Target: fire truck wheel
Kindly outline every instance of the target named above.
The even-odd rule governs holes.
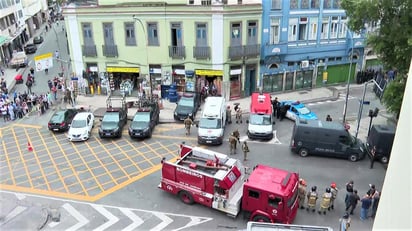
[[[309,156],[307,155],[309,154],[307,149],[305,148],[301,148],[299,151],[299,155],[303,157]]]
[[[253,219],[253,221],[258,222],[270,222],[270,219],[265,216],[259,215],[255,216]]]
[[[192,195],[186,191],[180,191],[179,194],[179,196],[182,202],[186,204],[193,204],[194,201]]]

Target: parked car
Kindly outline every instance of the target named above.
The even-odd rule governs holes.
[[[90,112],[81,112],[77,114],[76,115],[73,119],[68,132],[68,137],[69,141],[85,141],[89,139],[91,134],[91,131],[94,126],[94,115]]]
[[[42,36],[37,36],[33,38],[33,43],[36,44],[41,44],[44,40]]]
[[[316,114],[309,109],[302,103],[298,102],[300,101],[294,101],[290,100],[288,101],[281,101],[280,103],[280,107],[285,106],[287,110],[286,114],[286,118],[288,118],[294,121],[296,120],[296,118],[308,120],[317,120],[318,118]]]
[[[108,107],[102,119],[101,120],[101,124],[98,132],[100,138],[115,138],[115,137],[119,138],[122,136],[122,132],[123,128],[127,122],[127,108],[115,107]]]
[[[133,138],[146,138],[146,137],[150,138],[155,127],[159,122],[159,116],[160,110],[157,102],[154,102],[147,106],[149,107],[139,108],[134,116],[129,128],[129,136]]]
[[[184,120],[189,116],[193,121],[195,117],[199,107],[200,107],[199,102],[198,94],[194,93],[184,93],[178,102],[174,112],[174,119],[183,121]]]
[[[48,128],[49,130],[54,132],[67,131],[69,128],[75,115],[79,112],[75,109],[64,109],[56,112],[55,112],[51,118],[48,123]]]
[[[31,43],[32,44],[27,44],[24,48],[26,54],[32,54],[36,52],[37,50],[37,48],[35,44]]]

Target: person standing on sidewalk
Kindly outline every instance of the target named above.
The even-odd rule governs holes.
[[[343,217],[339,219],[340,224],[339,227],[339,231],[348,231],[350,226],[351,220],[348,213],[346,213],[342,216]]]
[[[304,209],[305,200],[306,194],[306,183],[304,179],[299,179],[298,193],[299,205],[300,209]]]
[[[332,182],[331,185],[331,191],[332,195],[330,209],[332,209],[333,211],[334,207],[334,202],[337,197],[338,191],[338,189],[335,182]]]
[[[370,152],[371,156],[370,154],[370,169],[373,169],[374,163],[375,161],[376,147],[375,145]]]
[[[367,194],[362,198],[361,203],[361,209],[360,218],[362,221],[366,220],[368,216],[367,217],[368,211],[372,203],[371,195]]]
[[[348,200],[349,200],[349,205],[346,210],[346,211],[350,213],[350,215],[353,215],[358,202],[360,201],[360,198],[358,194],[357,190],[354,190],[354,191],[351,195]]]
[[[246,141],[244,141],[242,145],[242,149],[244,156],[244,161],[247,161],[247,153],[250,152],[249,148]]]
[[[372,196],[372,201],[373,199],[372,203],[371,216],[373,218],[375,218],[376,213],[378,205],[379,205],[380,195],[380,194],[378,190],[375,190],[375,192]]]

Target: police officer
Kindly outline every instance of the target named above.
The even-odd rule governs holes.
[[[229,137],[230,153],[230,155],[235,154],[236,154],[236,144],[238,141],[234,135],[233,134],[232,132],[231,135]]]
[[[190,119],[189,115],[184,121],[185,128],[186,132],[186,135],[190,135],[190,130],[191,126],[193,123],[194,122]]]
[[[274,100],[272,100],[271,104],[272,102],[273,112],[273,116],[275,119],[276,114],[278,114],[277,112],[278,110],[278,103],[279,105],[278,99],[276,96]],[[279,119],[279,114],[278,116]]]
[[[316,192],[317,188],[318,187],[314,186],[311,189],[311,191],[307,193],[307,211],[312,210],[312,212],[315,212],[316,203],[318,198],[318,193]]]
[[[247,153],[250,152],[249,148],[246,141],[244,141],[242,145],[242,149],[244,156],[244,161],[248,160],[247,159]]]
[[[299,205],[300,209],[304,209],[305,200],[306,194],[306,183],[304,179],[299,179],[298,195],[299,201]]]
[[[236,141],[241,142],[239,141],[240,137],[240,134],[237,128],[233,133],[233,136],[238,140]]]
[[[370,169],[373,169],[374,163],[375,161],[376,147],[375,145],[370,152],[371,156],[370,154]]]
[[[239,105],[236,110],[236,123],[240,123],[238,122],[242,123],[242,111]]]
[[[332,209],[333,211],[334,207],[334,202],[337,197],[338,191],[337,187],[335,182],[332,182],[331,185],[331,191],[332,195],[330,209]]]
[[[231,110],[230,106],[227,106],[226,111],[226,120],[228,124],[231,124],[232,123],[231,118]]]
[[[331,190],[328,186],[325,191],[325,193],[323,193],[322,198],[318,212],[320,214],[324,213],[322,214],[326,215],[326,211],[328,208],[328,210],[330,209],[330,205],[332,196]]]

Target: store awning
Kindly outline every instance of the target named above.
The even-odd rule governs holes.
[[[8,41],[9,38],[5,36],[0,36],[0,46],[4,44]]]
[[[109,72],[114,72],[131,73],[139,73],[140,70],[139,67],[124,67],[112,66],[108,66],[107,68],[106,66],[106,71]]]

